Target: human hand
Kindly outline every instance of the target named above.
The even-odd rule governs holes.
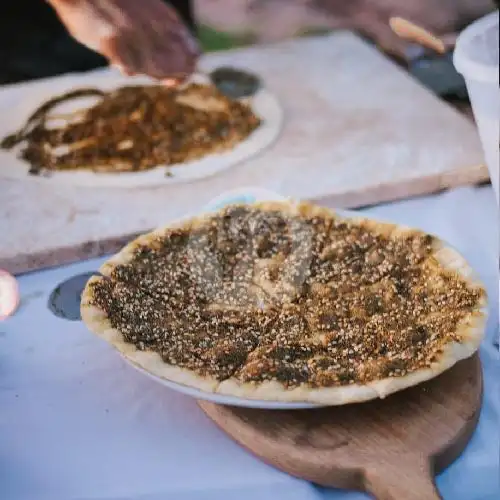
[[[381,48],[387,52],[400,57],[404,57],[407,43],[394,33],[389,26],[390,17],[402,17],[445,39],[453,39],[453,34],[458,32],[471,22],[494,9],[494,4],[493,0],[386,0],[351,0],[347,2],[343,0],[310,0],[314,6],[324,12],[328,17],[329,24],[334,28],[353,29],[373,40]]]
[[[173,8],[159,0],[48,0],[72,36],[82,44],[106,57],[111,64],[116,66],[127,75],[143,74],[159,80],[184,80],[194,71],[199,53],[198,44]]]

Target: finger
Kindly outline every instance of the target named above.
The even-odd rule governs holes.
[[[173,78],[179,80],[183,80],[193,72],[196,64],[195,58],[189,53],[182,50],[178,43],[171,39],[167,39],[162,33],[156,32],[149,32],[147,41],[144,45],[145,56],[147,56],[145,68],[148,74],[153,77],[159,79]]]
[[[136,20],[134,28],[122,29],[113,36],[106,39],[101,45],[101,52],[111,63],[120,65],[128,73],[142,73],[156,79],[162,79],[173,77],[184,79],[186,75],[191,74],[195,68],[197,59],[194,55],[186,51],[182,39],[176,31],[170,31],[151,22],[142,20]]]
[[[186,67],[184,64],[181,66],[173,66],[171,58],[167,55],[161,52],[156,52],[158,53],[149,54],[149,58],[143,67],[143,72],[152,78],[162,81],[183,82],[191,73],[190,71],[186,71]]]
[[[111,66],[115,68],[121,73],[126,76],[133,76],[137,73],[131,69],[123,65],[123,63],[119,62],[115,62],[111,63],[110,61]]]
[[[192,56],[197,57],[201,54],[201,49],[199,44],[195,37],[191,33],[186,26],[182,25],[181,24],[179,32],[181,38],[187,50]]]
[[[405,58],[407,46],[407,42],[398,37],[389,26],[389,17],[382,13],[378,13],[358,11],[352,20],[352,24],[355,29],[370,39],[382,50],[394,56],[401,58]]]
[[[118,35],[107,40],[102,45],[102,53],[107,57],[111,64],[119,69],[124,74],[128,76],[135,74],[144,74],[153,77],[157,77],[155,68],[157,65],[152,59],[152,50],[149,41],[140,33],[133,33],[122,31]],[[160,72],[158,77],[165,76]]]
[[[174,80],[181,82],[189,78],[194,73],[194,65],[187,61],[178,62],[174,66],[172,59],[168,53],[160,52],[156,52],[153,56],[148,65],[146,66],[147,74],[159,80]]]
[[[140,41],[135,37],[130,37],[128,33],[124,31],[122,31],[104,40],[101,44],[101,52],[112,64],[116,64],[130,72],[140,72],[142,65],[142,59],[141,50],[139,49]]]
[[[416,43],[420,45],[431,49],[438,53],[442,54],[446,52],[446,47],[443,41],[422,27],[411,22],[403,18],[397,17],[392,17],[389,21],[389,25],[393,32],[401,38],[408,41]]]
[[[145,9],[146,4],[141,4],[142,11],[139,18],[145,20],[145,30],[152,31],[165,40],[173,38],[182,45],[182,50],[193,56],[198,56],[201,52],[198,42],[181,19],[174,8],[167,4],[156,0],[151,0],[147,2],[149,9]]]
[[[158,79],[174,76],[177,71],[176,62],[179,58],[179,54],[172,54],[171,49],[165,41],[158,38],[152,31],[147,32],[141,32],[141,41],[140,45],[141,51],[141,62],[140,64],[141,72],[153,78]]]
[[[167,87],[173,88],[177,86],[181,83],[182,83],[181,81],[175,78],[169,78],[162,80],[162,84]]]

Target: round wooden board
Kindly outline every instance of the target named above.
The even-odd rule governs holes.
[[[385,399],[364,403],[310,410],[264,410],[223,406],[203,401],[197,401],[203,411],[230,436],[267,463],[295,476],[325,486],[367,491],[380,500],[423,500],[440,498],[434,484],[434,474],[445,468],[459,456],[467,444],[477,424],[482,400],[482,372],[478,354],[459,363],[436,379],[393,395]]]

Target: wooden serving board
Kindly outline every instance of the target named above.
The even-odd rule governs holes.
[[[135,235],[201,209],[212,199],[226,191],[247,186],[257,186],[278,192],[282,195],[313,200],[325,200],[337,207],[354,207],[437,191],[448,187],[481,182],[488,179],[476,130],[472,122],[433,95],[373,48],[350,33],[340,32],[331,35],[207,55],[201,63],[202,71],[225,65],[231,65],[255,72],[261,76],[266,86],[281,102],[285,115],[284,129],[275,144],[257,156],[211,177],[185,183],[147,188],[82,187],[29,180],[9,180],[2,178],[0,164],[0,267],[15,273],[86,259],[115,251]],[[69,79],[75,87],[92,86],[100,73],[113,71],[105,70],[0,88],[1,120],[9,120],[17,104],[60,87],[62,79]]]
[[[479,357],[475,356],[463,361],[434,380],[393,395],[384,400],[314,410],[274,411],[222,406],[202,401],[197,402],[203,411],[234,440],[268,463],[290,474],[324,486],[366,491],[379,500],[431,500],[441,498],[434,484],[434,474],[445,468],[459,456],[467,444],[477,424],[482,400],[482,375]]]

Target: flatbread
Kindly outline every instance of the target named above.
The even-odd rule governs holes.
[[[59,183],[90,187],[101,187],[134,188],[165,185],[208,177],[245,161],[260,153],[275,142],[281,131],[283,123],[283,110],[277,99],[271,91],[263,87],[254,95],[244,100],[251,106],[253,112],[261,119],[261,124],[247,139],[235,145],[233,149],[214,153],[197,160],[155,168],[147,171],[111,173],[102,172],[98,173],[87,170],[51,171],[49,175],[28,175],[30,164],[16,157],[17,148],[10,151],[0,150],[0,177],[19,179],[28,182]],[[52,80],[32,83],[33,88],[29,99],[18,102],[13,106],[11,101],[0,101],[0,111],[8,115],[12,118],[0,126],[0,138],[5,137],[22,127],[30,115],[42,102],[75,89],[89,86],[89,80],[84,76],[71,76],[60,78],[57,82]],[[92,80],[90,86],[107,91],[129,85],[158,85],[155,81],[143,76],[127,77],[112,73],[101,73]],[[63,110],[57,109],[58,114],[68,114],[96,102],[88,100],[65,104]],[[191,81],[199,83],[208,83],[208,79],[202,75],[195,75]],[[167,170],[171,175],[167,176]]]
[[[129,361],[155,376],[205,391],[255,400],[307,402],[330,405],[338,405],[380,398],[433,378],[476,351],[483,337],[487,312],[487,301],[484,289],[468,264],[460,254],[440,240],[410,228],[359,218],[344,218],[326,209],[306,203],[268,202],[244,206],[234,206],[217,213],[189,219],[152,232],[133,241],[101,267],[102,277],[92,278],[83,292],[81,309],[82,317],[89,329],[118,349]],[[217,296],[225,281],[217,282],[199,314],[224,314],[200,336],[193,313],[189,322],[173,309],[181,291],[187,308],[196,307],[197,296],[210,294],[211,284],[202,280],[191,288],[176,287],[174,278],[155,283],[147,276],[159,276],[164,268],[177,269],[176,252],[169,252],[169,243],[194,233],[242,209],[259,216],[252,224],[269,221],[271,216],[282,216],[291,222],[294,233],[300,234],[285,257],[274,250],[251,269],[252,286],[224,301]],[[337,257],[354,248],[361,249],[365,265],[336,284],[320,282],[322,264],[354,266],[357,261]],[[139,316],[138,329],[146,331],[148,340],[166,336],[162,349],[193,353],[193,358],[186,364],[168,361],[170,354],[154,352],[145,345],[138,347],[129,340],[139,332],[127,320],[136,321]],[[332,311],[306,305],[314,303],[349,309],[349,314],[337,313],[335,327],[321,323]],[[107,295],[113,296],[124,333],[115,326],[101,300]],[[150,251],[163,253],[165,261],[157,260],[158,268],[151,274],[142,270]],[[414,305],[406,308],[409,320],[397,331],[391,324],[400,309],[391,304]],[[301,267],[312,270],[300,276],[305,287],[289,278],[298,256]],[[190,262],[189,269],[212,269],[211,279],[215,281],[209,250],[205,250],[203,265]],[[217,365],[221,347],[236,344],[231,328],[243,339],[236,350],[222,351],[222,361]],[[380,261],[380,241],[399,264],[387,267],[390,258]],[[370,349],[377,354],[365,359],[357,357],[357,348]],[[245,273],[245,256],[240,254],[234,267]],[[309,228],[316,223],[326,231],[316,230],[315,239],[310,240]],[[343,350],[352,348],[353,357],[338,355],[337,342]],[[408,331],[412,340],[402,344],[399,336]],[[404,351],[391,353],[391,345],[404,345]],[[334,364],[352,361],[354,369]],[[426,310],[425,315],[410,319],[413,313]],[[143,276],[138,285],[132,276]],[[322,257],[318,251],[319,242],[323,244]],[[261,286],[267,278],[270,289]],[[269,278],[278,269],[278,278]],[[310,242],[309,253],[303,242]],[[258,318],[252,329],[251,318]],[[214,332],[222,336],[214,340]],[[417,304],[417,295],[424,302]]]

